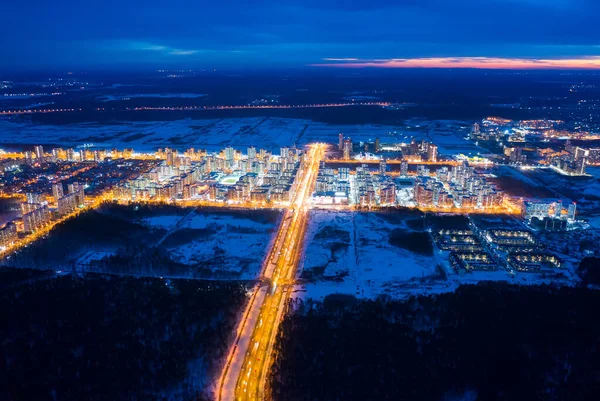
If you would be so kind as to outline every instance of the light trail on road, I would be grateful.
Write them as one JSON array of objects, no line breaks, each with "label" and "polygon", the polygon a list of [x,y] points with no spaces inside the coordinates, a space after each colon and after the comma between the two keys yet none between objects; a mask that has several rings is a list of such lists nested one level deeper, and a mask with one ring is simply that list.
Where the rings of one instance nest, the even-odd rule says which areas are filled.
[{"label": "light trail on road", "polygon": [[60,109],[22,109],[8,110],[0,111],[0,115],[16,115],[35,114],[58,113],[82,111],[82,109],[66,108],[62,108]]},{"label": "light trail on road", "polygon": [[[167,201],[160,199],[138,202],[142,204],[169,204],[185,207],[199,207],[254,210],[259,209],[284,209],[284,214],[261,271],[261,286],[256,286],[245,308],[237,328],[234,341],[228,353],[219,379],[215,389],[216,400],[231,400],[241,401],[270,399],[267,381],[273,353],[273,348],[279,325],[283,317],[303,252],[304,240],[311,208],[319,208],[335,210],[361,210],[376,211],[389,210],[394,208],[375,206],[364,209],[354,205],[316,206],[310,204],[321,163],[324,159],[328,144],[310,144],[296,178],[298,185],[292,202],[280,203],[252,202],[211,202],[203,200],[175,200]],[[48,234],[54,227],[86,210],[97,207],[104,202],[123,203],[138,203],[116,198],[111,191],[106,191],[103,195],[88,199],[85,207],[53,221],[37,231],[23,238],[0,254],[3,257]],[[517,214],[521,209],[512,199],[506,199],[502,207],[480,211],[486,214]],[[425,212],[440,213],[477,213],[477,209],[439,208],[414,207]],[[333,162],[347,163],[347,161],[334,160]]]},{"label": "light trail on road", "polygon": [[162,110],[167,111],[205,111],[220,110],[271,109],[293,109],[316,108],[346,107],[357,106],[371,106],[388,107],[393,104],[389,102],[348,102],[346,103],[332,103],[310,104],[284,105],[227,105],[205,106],[166,106],[162,107],[142,106],[130,109],[130,110],[137,111],[149,110],[158,111]]},{"label": "light trail on road", "polygon": [[309,147],[304,164],[299,174],[300,183],[297,196],[284,215],[276,237],[263,269],[263,278],[270,283],[268,288],[257,289],[251,298],[238,327],[236,340],[229,354],[216,390],[216,400],[261,400],[266,398],[266,383],[271,361],[274,340],[290,294],[289,290],[293,282],[302,253],[309,214],[310,199],[313,191],[320,164],[327,146],[323,144],[314,144]]},{"label": "light trail on road", "polygon": [[[243,110],[266,109],[295,109],[318,108],[346,107],[357,106],[369,106],[390,107],[394,103],[386,102],[352,102],[348,103],[333,103],[311,104],[285,105],[224,105],[202,106],[166,106],[162,107],[148,106],[142,106],[122,109],[116,111],[203,111],[226,110]],[[55,113],[61,113],[83,111],[81,108],[76,109],[72,108],[61,108],[59,109],[22,109],[4,110],[0,111],[0,116]],[[107,110],[104,108],[93,108],[85,111],[96,111],[101,112]]]},{"label": "light trail on road", "polygon": [[[326,159],[325,162],[327,164],[379,164],[381,161],[381,159],[347,159],[349,160],[341,159]],[[422,161],[406,160],[408,165],[425,165],[448,166],[456,166],[460,164],[458,161],[453,160],[427,161]],[[386,164],[390,165],[393,164],[400,164],[405,160],[399,159],[385,159]]]}]

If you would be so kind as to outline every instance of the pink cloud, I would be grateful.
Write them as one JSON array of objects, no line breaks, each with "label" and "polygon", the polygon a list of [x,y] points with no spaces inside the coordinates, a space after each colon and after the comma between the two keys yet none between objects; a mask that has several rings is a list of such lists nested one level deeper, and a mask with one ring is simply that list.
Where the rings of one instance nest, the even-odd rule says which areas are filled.
[{"label": "pink cloud", "polygon": [[328,62],[310,65],[318,67],[355,68],[365,68],[369,67],[382,68],[467,68],[490,69],[600,69],[600,56],[594,56],[590,57],[549,59],[502,58],[476,57],[453,57],[398,59],[375,59],[371,60],[351,59],[324,59],[324,61],[337,61],[332,63]]}]

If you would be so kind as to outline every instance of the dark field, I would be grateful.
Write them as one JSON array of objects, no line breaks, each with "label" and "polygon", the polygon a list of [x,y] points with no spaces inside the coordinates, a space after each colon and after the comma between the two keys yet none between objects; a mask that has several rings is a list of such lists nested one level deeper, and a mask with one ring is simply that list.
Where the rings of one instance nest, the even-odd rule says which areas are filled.
[{"label": "dark field", "polygon": [[497,173],[497,178],[490,178],[490,182],[495,183],[498,187],[500,189],[508,194],[508,195],[513,196],[529,198],[551,198],[557,196],[556,192],[540,183],[524,179],[519,179],[518,173],[512,174],[506,174],[508,167],[504,167]]},{"label": "dark field", "polygon": [[275,401],[311,400],[541,400],[594,400],[600,398],[600,356],[598,352],[600,325],[596,316],[600,301],[599,292],[581,288],[519,287],[500,283],[462,286],[456,292],[433,296],[422,296],[405,301],[391,301],[385,298],[359,301],[350,296],[330,296],[321,303],[310,300],[294,302],[279,331],[275,360],[270,381]]},{"label": "dark field", "polygon": [[390,244],[424,256],[433,256],[433,247],[430,235],[426,232],[408,232],[403,229],[395,229],[390,233],[389,242]]},{"label": "dark field", "polygon": [[[82,108],[82,112],[70,113],[42,114],[24,117],[37,123],[64,124],[83,122],[111,123],[117,120],[132,121],[161,121],[185,118],[224,118],[265,116],[309,119],[334,124],[397,124],[409,118],[450,119],[474,121],[492,115],[515,119],[546,117],[551,112],[538,106],[533,98],[561,99],[561,105],[575,103],[580,94],[570,94],[564,90],[572,78],[560,76],[553,72],[537,72],[525,75],[489,71],[431,70],[373,71],[363,70],[353,73],[314,68],[282,71],[275,70],[235,73],[224,71],[197,73],[175,80],[169,80],[157,73],[88,73],[85,78],[92,84],[84,91],[69,91],[68,95],[51,97],[56,107],[68,107]],[[246,105],[257,99],[275,95],[279,104],[307,104],[345,102],[366,97],[372,100],[411,104],[399,110],[388,110],[378,107],[276,110],[171,111],[127,111],[138,106],[164,107],[183,106]],[[198,98],[162,98],[134,97],[128,100],[100,101],[107,96],[141,95],[150,93],[161,94],[194,93],[206,95]],[[22,108],[31,103],[31,99],[15,99],[0,105],[4,107]],[[498,108],[493,105],[498,104],[521,103],[523,108]],[[26,78],[35,81],[48,78],[38,76]],[[589,81],[597,81],[594,75],[584,77]],[[106,109],[100,112],[94,111],[97,107]],[[113,83],[128,86],[113,87]],[[555,118],[558,109],[551,110]],[[25,86],[22,90],[34,90]]]}]

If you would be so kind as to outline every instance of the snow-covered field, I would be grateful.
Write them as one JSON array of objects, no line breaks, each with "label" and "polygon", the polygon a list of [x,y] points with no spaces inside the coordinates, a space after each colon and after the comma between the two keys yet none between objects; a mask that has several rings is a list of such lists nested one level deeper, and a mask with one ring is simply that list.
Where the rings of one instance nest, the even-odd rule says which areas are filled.
[{"label": "snow-covered field", "polygon": [[108,124],[88,123],[57,125],[40,124],[8,119],[0,119],[0,144],[20,144],[29,145],[39,143],[41,137],[45,143],[66,147],[74,147],[91,143],[99,147],[133,148],[142,151],[148,151],[163,147],[183,149],[191,147],[213,150],[217,150],[230,145],[243,150],[250,145],[276,152],[280,147],[295,144],[301,145],[313,142],[337,143],[339,132],[343,133],[355,142],[372,141],[378,137],[382,143],[409,142],[411,137],[428,140],[438,144],[440,153],[475,153],[479,148],[464,139],[466,123],[455,121],[431,121],[411,120],[399,126],[367,125],[334,125],[303,119],[262,117],[251,118],[203,119],[185,119],[173,121],[125,121]]},{"label": "snow-covered field", "polygon": [[435,273],[436,262],[433,256],[421,255],[388,243],[393,229],[409,230],[405,222],[397,219],[390,219],[390,215],[374,213],[337,212],[325,211],[314,211],[311,215],[311,219],[307,233],[307,244],[303,266],[303,275],[308,277],[317,272],[323,271],[314,281],[298,287],[296,292],[297,296],[317,298],[333,293],[341,293],[367,297],[375,297],[381,294],[395,295],[398,291],[397,284],[402,283],[408,284],[413,279],[420,280]]},{"label": "snow-covered field", "polygon": [[104,102],[138,98],[155,98],[170,99],[175,98],[190,99],[199,98],[207,96],[206,94],[186,93],[175,93],[171,94],[165,93],[167,94],[134,94],[112,95],[103,95],[96,98],[96,99]]},{"label": "snow-covered field", "polygon": [[[503,270],[487,272],[479,271],[458,275],[451,268],[448,261],[449,252],[439,250],[434,246],[431,255],[419,254],[390,243],[394,232],[409,233],[423,232],[413,230],[414,224],[406,224],[410,220],[421,219],[417,216],[406,216],[391,214],[348,212],[313,211],[307,234],[307,242],[302,274],[303,283],[295,287],[295,297],[320,299],[331,294],[345,294],[368,298],[374,298],[381,295],[387,295],[400,299],[413,295],[439,293],[453,291],[462,284],[474,284],[481,281],[502,281],[518,284],[542,284],[573,285],[578,282],[578,278],[571,268],[558,270],[550,273],[518,273],[511,275]],[[446,279],[439,276],[436,271],[438,265],[446,274]]]},{"label": "snow-covered field", "polygon": [[465,139],[471,129],[471,123],[459,120],[427,120],[414,118],[406,121],[406,127],[405,132],[413,136],[418,139],[423,139],[435,143],[438,147],[439,154],[463,154],[474,155],[481,152],[485,153],[485,150],[481,149],[471,141]]},{"label": "snow-covered field", "polygon": [[205,212],[201,210],[195,210],[185,216],[169,215],[156,216],[143,219],[143,223],[149,226],[167,230],[166,234],[158,243],[168,250],[170,259],[181,264],[192,266],[200,266],[211,269],[215,274],[224,273],[242,279],[253,279],[257,278],[272,237],[277,225],[274,219],[262,218],[258,215],[250,216],[240,213]]},{"label": "snow-covered field", "polygon": [[[586,167],[586,173],[590,175],[592,179],[584,181],[579,184],[583,194],[585,198],[586,197],[590,200],[600,200],[600,167],[593,166],[595,167]],[[580,197],[579,201],[583,200]]]}]

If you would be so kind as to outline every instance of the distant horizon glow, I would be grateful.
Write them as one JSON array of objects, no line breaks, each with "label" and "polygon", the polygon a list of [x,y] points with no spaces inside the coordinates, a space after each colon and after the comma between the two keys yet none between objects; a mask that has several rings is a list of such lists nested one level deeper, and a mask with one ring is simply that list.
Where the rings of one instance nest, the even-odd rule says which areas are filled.
[{"label": "distant horizon glow", "polygon": [[564,70],[580,69],[585,70],[600,70],[600,56],[588,56],[575,58],[558,58],[554,59],[546,58],[512,58],[490,57],[442,57],[420,58],[385,59],[332,58],[324,58],[325,63],[310,64],[311,67],[350,68],[454,68],[489,69],[526,70],[532,69],[539,70],[547,69]]}]

